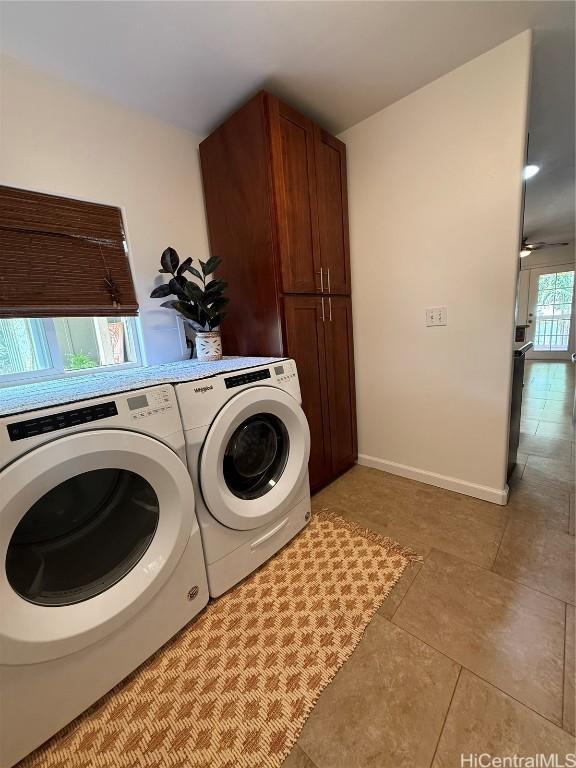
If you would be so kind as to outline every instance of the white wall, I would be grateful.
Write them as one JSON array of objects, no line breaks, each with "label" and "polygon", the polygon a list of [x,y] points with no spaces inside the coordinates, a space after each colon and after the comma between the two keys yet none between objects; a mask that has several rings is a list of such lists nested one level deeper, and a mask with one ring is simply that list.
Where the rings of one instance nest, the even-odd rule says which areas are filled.
[{"label": "white wall", "polygon": [[[531,35],[528,31],[441,78],[344,132],[340,138],[347,144],[360,462],[500,503],[506,499],[505,473],[513,331],[520,228],[521,182],[528,101]],[[425,306],[448,307],[448,326],[425,328]]]},{"label": "white wall", "polygon": [[116,205],[124,209],[147,359],[151,363],[177,359],[184,354],[180,321],[172,311],[160,308],[159,301],[147,298],[155,282],[161,252],[168,245],[175,247],[182,257],[191,256],[206,259],[208,250],[196,137],[171,125],[127,109],[66,81],[44,74],[8,57],[1,57],[0,65],[0,183]]}]

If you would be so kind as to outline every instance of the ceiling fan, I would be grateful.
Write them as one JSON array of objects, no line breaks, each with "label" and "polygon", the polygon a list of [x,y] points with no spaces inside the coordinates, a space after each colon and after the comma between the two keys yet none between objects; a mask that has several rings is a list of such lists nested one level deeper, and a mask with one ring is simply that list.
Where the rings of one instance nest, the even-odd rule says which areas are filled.
[{"label": "ceiling fan", "polygon": [[534,251],[546,249],[546,248],[567,246],[570,242],[546,242],[542,241],[536,242],[529,242],[526,236],[522,241],[520,253],[520,257],[523,258],[529,255]]}]

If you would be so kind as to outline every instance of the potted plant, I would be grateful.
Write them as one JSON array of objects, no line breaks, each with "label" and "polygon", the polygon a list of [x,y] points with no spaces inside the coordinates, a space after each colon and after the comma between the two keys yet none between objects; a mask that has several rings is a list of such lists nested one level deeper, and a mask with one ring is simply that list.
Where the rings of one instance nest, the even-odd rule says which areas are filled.
[{"label": "potted plant", "polygon": [[[172,275],[168,282],[157,287],[150,294],[150,298],[162,298],[172,295],[177,298],[163,302],[161,306],[173,309],[179,312],[194,332],[197,357],[199,361],[210,361],[222,359],[222,348],[219,327],[225,315],[224,309],[230,300],[223,295],[228,283],[218,279],[209,279],[222,261],[219,257],[211,256],[206,263],[199,259],[200,270],[194,267],[192,258],[188,257],[181,262],[175,249],[169,246],[162,254],[160,261],[161,265],[159,272]],[[189,272],[197,281],[188,279],[184,273]]]}]

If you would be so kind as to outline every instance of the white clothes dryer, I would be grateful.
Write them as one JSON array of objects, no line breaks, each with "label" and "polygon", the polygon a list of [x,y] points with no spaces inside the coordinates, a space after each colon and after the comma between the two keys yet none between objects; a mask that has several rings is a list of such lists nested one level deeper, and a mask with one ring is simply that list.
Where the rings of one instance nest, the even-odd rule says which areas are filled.
[{"label": "white clothes dryer", "polygon": [[302,408],[296,365],[292,359],[221,375],[199,381],[177,384],[176,390],[185,436],[188,465],[195,489],[197,515],[203,540],[210,594],[215,597],[225,592],[273,555],[307,524],[311,512],[308,472],[310,437],[308,424]]},{"label": "white clothes dryer", "polygon": [[157,650],[208,603],[208,589],[200,534],[194,510],[194,492],[185,463],[184,439],[173,386],[165,385],[136,392],[110,396],[0,419],[0,484],[2,505],[0,512],[0,599],[0,766],[12,766],[91,705]]}]

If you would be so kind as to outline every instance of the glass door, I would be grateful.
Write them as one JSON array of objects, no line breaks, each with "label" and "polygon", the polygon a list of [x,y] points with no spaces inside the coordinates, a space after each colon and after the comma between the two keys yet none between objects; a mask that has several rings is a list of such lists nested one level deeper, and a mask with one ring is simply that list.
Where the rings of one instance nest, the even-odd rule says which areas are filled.
[{"label": "glass door", "polygon": [[531,269],[529,293],[528,318],[528,340],[533,342],[534,346],[527,356],[537,359],[569,359],[574,349],[574,270],[563,267]]}]

